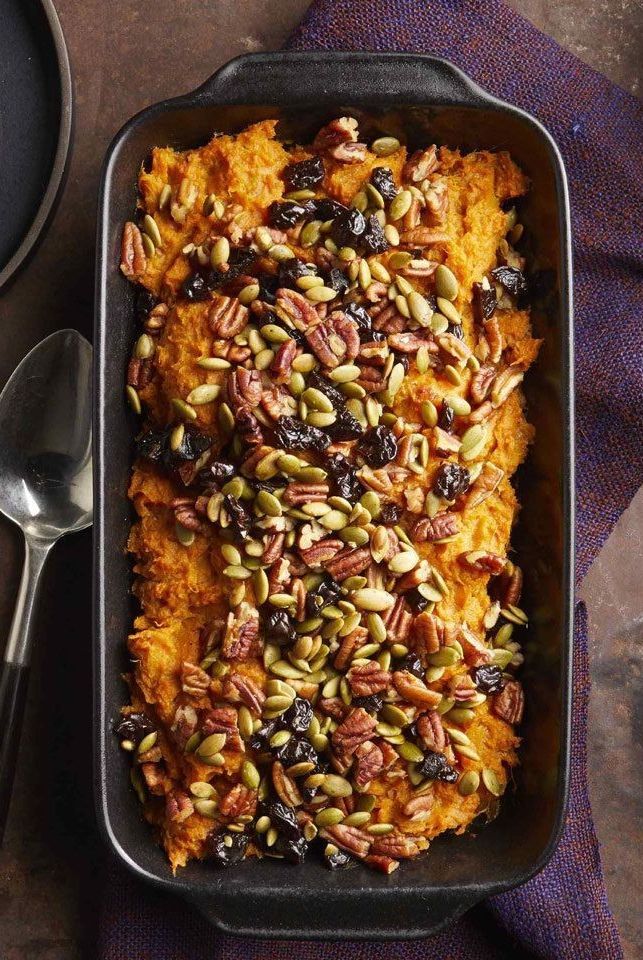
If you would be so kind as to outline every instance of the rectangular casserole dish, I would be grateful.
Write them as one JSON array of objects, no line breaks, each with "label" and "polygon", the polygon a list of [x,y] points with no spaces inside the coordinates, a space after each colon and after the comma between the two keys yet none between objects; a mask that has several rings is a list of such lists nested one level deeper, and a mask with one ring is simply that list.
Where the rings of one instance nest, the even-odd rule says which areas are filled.
[{"label": "rectangular casserole dish", "polygon": [[[239,934],[276,937],[397,939],[428,935],[484,898],[522,884],[545,865],[555,849],[564,818],[568,781],[573,585],[573,414],[570,226],[566,179],[560,154],[546,130],[529,115],[486,94],[450,63],[424,55],[332,53],[258,54],[232,60],[194,93],[144,109],[119,132],[108,152],[103,173],[98,226],[95,349],[96,416],[95,425],[95,786],[99,823],[115,854],[140,877],[189,899],[218,927]],[[540,357],[525,382],[529,418],[536,428],[535,444],[517,479],[522,510],[513,540],[525,572],[524,607],[533,614],[525,645],[526,662],[523,673],[527,708],[516,790],[505,795],[497,819],[461,837],[443,836],[432,843],[429,853],[387,877],[361,868],[332,873],[311,859],[299,868],[270,860],[248,862],[224,873],[196,861],[173,877],[162,850],[156,846],[130,787],[127,761],[111,731],[126,693],[120,676],[127,665],[124,642],[132,622],[131,569],[125,550],[131,519],[126,493],[132,463],[134,424],[123,398],[123,378],[134,335],[133,291],[118,269],[122,225],[134,212],[138,169],[153,145],[169,145],[182,149],[205,143],[214,131],[236,132],[255,120],[278,116],[284,135],[305,142],[329,118],[347,113],[356,116],[365,135],[401,134],[411,147],[436,141],[464,149],[507,149],[533,182],[519,213],[533,242],[533,261],[546,278],[545,293],[533,310],[534,335],[545,339]]]}]

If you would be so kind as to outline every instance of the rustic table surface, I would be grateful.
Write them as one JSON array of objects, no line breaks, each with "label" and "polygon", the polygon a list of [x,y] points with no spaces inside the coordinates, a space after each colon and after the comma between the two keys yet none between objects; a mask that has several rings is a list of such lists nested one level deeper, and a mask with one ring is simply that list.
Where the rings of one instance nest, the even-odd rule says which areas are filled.
[{"label": "rustic table surface", "polygon": [[[139,0],[57,0],[74,73],[75,133],[68,180],[51,229],[28,267],[0,297],[0,387],[25,353],[44,336],[62,326],[73,326],[91,336],[96,198],[100,166],[108,142],[126,118],[152,102],[192,89],[234,54],[279,47],[305,11],[309,0],[242,0],[233,4],[223,0],[158,0],[153,4]],[[94,956],[96,906],[101,894],[94,879],[103,851],[94,826],[91,775],[91,714],[90,533],[59,544],[47,575],[17,778],[5,846],[0,853],[0,939],[3,960],[70,960]],[[636,833],[643,812],[639,789],[641,765],[640,715],[635,712],[641,681],[640,641],[643,636],[643,587],[640,562],[643,533],[643,496],[641,492],[612,535],[582,587],[591,622],[593,686],[589,756],[592,797],[612,907],[619,920],[628,958],[638,957],[643,946],[637,890]],[[637,93],[641,8],[636,0],[608,0],[590,5],[584,0],[511,0],[512,4],[547,33],[628,90]],[[7,634],[23,552],[17,533],[8,523],[0,522],[0,637]]]}]

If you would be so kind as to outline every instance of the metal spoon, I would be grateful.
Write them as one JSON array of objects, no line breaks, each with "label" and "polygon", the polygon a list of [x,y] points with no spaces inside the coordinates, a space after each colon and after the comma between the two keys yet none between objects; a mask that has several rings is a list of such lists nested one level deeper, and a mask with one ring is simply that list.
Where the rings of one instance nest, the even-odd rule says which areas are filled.
[{"label": "metal spoon", "polygon": [[21,528],[25,539],[24,565],[0,678],[0,844],[4,833],[17,757],[26,693],[36,604],[43,567],[52,546],[63,534],[84,529],[92,523],[91,424],[91,346],[76,330],[62,330],[46,338],[27,355],[13,373],[0,395],[0,511]]}]

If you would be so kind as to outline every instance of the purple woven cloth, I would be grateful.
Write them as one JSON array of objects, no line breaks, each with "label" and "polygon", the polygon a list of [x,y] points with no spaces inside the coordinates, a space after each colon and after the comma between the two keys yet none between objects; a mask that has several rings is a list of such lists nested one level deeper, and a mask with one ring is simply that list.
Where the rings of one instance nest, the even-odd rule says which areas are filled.
[{"label": "purple woven cloth", "polygon": [[[571,55],[498,0],[317,0],[289,43],[293,49],[394,50],[437,54],[453,61],[490,92],[535,114],[552,133],[562,151],[570,181],[574,231],[577,436],[577,583],[584,576],[614,524],[643,480],[643,421],[640,399],[643,393],[643,341],[640,310],[641,246],[638,231],[641,217],[640,170],[643,123],[640,102]],[[493,960],[528,957],[550,960],[617,960],[623,956],[615,924],[608,907],[587,790],[586,765],[586,729],[589,676],[587,635],[584,609],[577,609],[574,663],[573,745],[570,802],[563,838],[550,864],[525,886],[488,901],[433,938],[407,943],[328,943],[243,940],[219,934],[184,903],[139,884],[117,864],[111,864],[106,880],[99,943],[100,960],[364,960]]]}]

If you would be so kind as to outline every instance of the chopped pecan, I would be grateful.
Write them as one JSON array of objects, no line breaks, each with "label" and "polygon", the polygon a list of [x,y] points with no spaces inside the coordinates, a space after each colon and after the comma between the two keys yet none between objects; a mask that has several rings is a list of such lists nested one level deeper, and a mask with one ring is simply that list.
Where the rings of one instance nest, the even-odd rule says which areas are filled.
[{"label": "chopped pecan", "polygon": [[365,627],[358,626],[355,630],[342,639],[339,649],[336,654],[334,660],[334,665],[336,669],[341,670],[345,669],[351,661],[357,650],[365,644],[368,635],[368,631]]},{"label": "chopped pecan", "polygon": [[215,337],[226,340],[238,335],[246,326],[248,322],[248,309],[240,303],[238,299],[222,296],[218,296],[209,308],[208,319],[211,331]]},{"label": "chopped pecan", "polygon": [[461,564],[473,571],[483,573],[488,573],[492,575],[496,575],[502,572],[506,565],[506,558],[488,551],[480,550],[470,551],[460,554],[458,558]]},{"label": "chopped pecan", "polygon": [[448,208],[448,186],[446,178],[434,177],[426,189],[424,189],[424,194],[428,219],[433,225],[442,225],[446,219]]},{"label": "chopped pecan", "polygon": [[459,520],[456,514],[451,512],[444,512],[436,514],[433,518],[424,517],[418,520],[414,525],[412,529],[412,535],[414,542],[435,542],[453,536],[459,532]]},{"label": "chopped pecan", "polygon": [[232,702],[240,702],[247,706],[252,713],[260,714],[263,703],[265,699],[265,694],[259,685],[249,677],[237,673],[233,673],[223,678],[222,685],[222,690],[224,698]]},{"label": "chopped pecan", "polygon": [[144,358],[132,357],[128,364],[127,373],[127,384],[141,390],[151,382],[153,371],[152,362],[151,358]]},{"label": "chopped pecan", "polygon": [[441,717],[435,709],[422,714],[417,718],[416,725],[418,735],[423,745],[426,749],[434,752],[443,753],[448,743],[448,738],[442,723]]},{"label": "chopped pecan", "polygon": [[366,465],[357,470],[357,476],[364,485],[375,492],[383,494],[389,494],[392,489],[392,482],[389,474],[386,469],[373,469]]},{"label": "chopped pecan", "polygon": [[459,639],[463,649],[465,662],[470,666],[479,666],[490,662],[492,658],[492,651],[471,631],[465,627],[460,628]]},{"label": "chopped pecan", "polygon": [[275,308],[278,315],[291,323],[294,328],[303,332],[318,323],[319,317],[312,303],[297,291],[286,288],[277,289]]},{"label": "chopped pecan", "polygon": [[286,557],[281,557],[269,569],[268,574],[269,594],[277,592],[281,592],[283,587],[291,579],[290,562]]},{"label": "chopped pecan", "polygon": [[331,698],[321,698],[317,704],[322,712],[326,715],[331,717],[336,720],[341,721],[347,713],[348,709],[347,705],[338,697]]},{"label": "chopped pecan", "polygon": [[259,636],[259,623],[257,609],[243,601],[235,612],[229,612],[222,644],[222,657],[227,660],[234,660],[243,661],[248,659],[252,654]]},{"label": "chopped pecan", "polygon": [[344,824],[338,824],[321,829],[320,836],[357,857],[361,860],[367,855],[372,842],[372,838],[368,834],[356,827],[349,826]]},{"label": "chopped pecan", "polygon": [[371,868],[389,875],[399,868],[399,861],[391,857],[379,854],[373,854],[365,857],[364,862]]},{"label": "chopped pecan", "polygon": [[180,705],[176,710],[173,723],[170,729],[174,739],[180,749],[184,748],[188,740],[196,730],[198,720],[196,711],[192,705]]},{"label": "chopped pecan", "polygon": [[414,821],[425,819],[429,814],[434,804],[434,797],[432,793],[428,792],[414,797],[407,802],[402,809],[402,814]]},{"label": "chopped pecan", "polygon": [[522,381],[525,372],[510,366],[497,375],[491,391],[491,403],[494,408],[500,407],[507,399],[512,392]]},{"label": "chopped pecan", "polygon": [[367,147],[365,143],[347,141],[331,148],[327,151],[329,156],[338,162],[350,164],[363,162],[367,154]]},{"label": "chopped pecan", "polygon": [[422,559],[413,570],[406,574],[397,581],[397,589],[401,594],[412,589],[429,580],[431,575],[431,568],[427,560]]},{"label": "chopped pecan", "polygon": [[267,539],[266,545],[262,557],[262,561],[266,566],[270,566],[282,556],[284,548],[285,537],[285,533],[275,533],[270,535]]},{"label": "chopped pecan", "polygon": [[344,548],[344,543],[338,539],[328,537],[313,544],[309,547],[304,549],[300,548],[299,552],[302,559],[310,569],[320,569],[338,553]]},{"label": "chopped pecan", "polygon": [[455,674],[448,682],[448,688],[451,695],[457,702],[465,702],[472,699],[477,694],[477,688],[472,678],[469,674]]},{"label": "chopped pecan", "polygon": [[444,623],[435,615],[424,611],[414,618],[410,634],[410,640],[413,651],[417,654],[422,664],[425,668],[429,666],[428,656],[438,651],[444,640]]},{"label": "chopped pecan", "polygon": [[489,461],[486,461],[483,466],[478,476],[468,489],[464,498],[464,506],[469,509],[479,505],[491,495],[498,486],[504,476],[504,471]]},{"label": "chopped pecan", "polygon": [[492,708],[495,714],[507,722],[513,725],[519,724],[522,720],[524,709],[524,693],[520,681],[508,680],[505,684],[504,689],[493,697]]},{"label": "chopped pecan", "polygon": [[198,666],[185,660],[181,667],[181,685],[183,693],[196,698],[200,698],[206,694],[209,688],[211,681],[211,676]]},{"label": "chopped pecan", "polygon": [[323,564],[325,570],[337,581],[341,581],[347,578],[361,574],[363,570],[367,568],[371,561],[371,554],[368,546],[356,549],[350,548],[346,548],[338,553],[329,561]]},{"label": "chopped pecan", "polygon": [[405,330],[408,322],[406,318],[400,313],[394,303],[387,301],[381,301],[374,306],[370,311],[373,321],[373,328],[377,331],[389,334],[398,334]]},{"label": "chopped pecan", "polygon": [[261,407],[275,424],[281,416],[292,416],[296,411],[297,407],[295,399],[281,387],[274,386],[263,390],[260,401]]},{"label": "chopped pecan", "polygon": [[347,716],[337,728],[332,732],[332,741],[336,750],[346,757],[352,756],[359,744],[368,740],[376,725],[376,719],[360,706],[351,709]]},{"label": "chopped pecan", "polygon": [[226,733],[225,749],[236,752],[244,752],[244,746],[238,731],[238,713],[234,707],[217,706],[205,712],[201,724],[201,731],[205,737],[215,733]]},{"label": "chopped pecan", "polygon": [[398,596],[393,606],[381,614],[386,627],[387,638],[387,642],[404,644],[408,638],[411,626],[413,620],[413,616],[408,608],[405,600],[403,596]]},{"label": "chopped pecan", "polygon": [[194,501],[190,498],[176,498],[171,502],[174,512],[176,522],[187,529],[197,533],[203,531],[203,524],[196,511],[194,505]]},{"label": "chopped pecan", "polygon": [[437,268],[439,262],[422,258],[412,260],[404,267],[397,272],[406,278],[420,278],[425,279],[431,277]]},{"label": "chopped pecan", "polygon": [[484,337],[487,343],[488,349],[487,359],[492,363],[498,363],[502,355],[503,345],[502,335],[500,329],[498,318],[494,316],[484,325]]},{"label": "chopped pecan", "polygon": [[260,372],[254,369],[250,371],[243,367],[238,367],[230,373],[227,382],[227,392],[229,401],[235,412],[249,408],[254,408],[259,404],[263,390]]},{"label": "chopped pecan", "polygon": [[404,231],[407,231],[416,228],[420,223],[421,206],[418,198],[414,196],[408,210],[402,219],[402,227]]},{"label": "chopped pecan", "polygon": [[249,359],[252,354],[250,347],[241,345],[231,344],[226,352],[226,358],[230,363],[241,364],[245,363]]},{"label": "chopped pecan", "polygon": [[455,361],[457,366],[462,367],[465,365],[472,352],[465,342],[461,340],[453,334],[446,332],[436,336],[437,343],[448,363]]},{"label": "chopped pecan", "polygon": [[404,165],[402,172],[402,180],[416,184],[424,180],[438,168],[437,148],[436,145],[432,145],[423,150],[418,150],[411,154]]},{"label": "chopped pecan", "polygon": [[402,245],[421,248],[441,243],[447,243],[451,240],[450,235],[442,231],[426,226],[419,226],[410,230],[404,231],[400,236],[400,242]]},{"label": "chopped pecan", "polygon": [[424,845],[421,838],[417,838],[406,834],[391,833],[386,835],[375,837],[371,849],[374,854],[389,856],[398,859],[406,859],[414,857],[418,855]]},{"label": "chopped pecan", "polygon": [[147,762],[142,764],[140,768],[148,790],[152,795],[161,796],[166,792],[166,787],[170,781],[164,771],[163,766],[156,763]]},{"label": "chopped pecan", "polygon": [[369,341],[361,344],[360,350],[358,356],[359,361],[367,361],[371,364],[377,367],[384,367],[390,354],[390,349],[388,345],[388,341],[382,340],[377,341]]},{"label": "chopped pecan", "polygon": [[312,146],[314,152],[323,152],[340,144],[357,141],[358,122],[354,118],[344,116],[332,120],[318,131]]},{"label": "chopped pecan", "polygon": [[287,339],[278,349],[270,366],[270,370],[271,376],[275,383],[279,384],[287,382],[291,374],[292,368],[292,363],[297,353],[297,343],[292,339]]},{"label": "chopped pecan", "polygon": [[144,328],[149,335],[154,336],[159,335],[164,328],[166,323],[167,317],[169,313],[169,308],[167,304],[161,302],[155,305],[148,314],[143,324]]},{"label": "chopped pecan", "polygon": [[441,694],[428,688],[424,682],[412,674],[408,671],[395,671],[393,674],[393,683],[401,698],[410,703],[423,708],[434,708],[440,703],[442,698]]},{"label": "chopped pecan", "polygon": [[290,585],[290,590],[291,594],[295,599],[294,613],[295,619],[299,622],[304,621],[306,610],[306,605],[307,591],[305,586],[303,580],[298,577],[293,579]]},{"label": "chopped pecan", "polygon": [[277,760],[273,762],[271,772],[272,780],[275,791],[282,802],[291,807],[302,806],[303,799],[293,779],[285,771],[281,762]]},{"label": "chopped pecan", "polygon": [[483,402],[480,406],[472,410],[472,412],[466,417],[462,419],[468,425],[484,422],[494,411],[491,401],[488,400]]},{"label": "chopped pecan", "polygon": [[306,332],[306,339],[310,347],[322,364],[328,368],[334,368],[338,365],[352,361],[358,354],[360,343],[358,327],[354,320],[341,311],[333,311],[326,320],[320,322]]},{"label": "chopped pecan", "polygon": [[124,224],[121,247],[121,259],[120,268],[125,277],[129,279],[139,279],[146,271],[147,261],[143,246],[141,232],[134,222],[129,221]]},{"label": "chopped pecan", "polygon": [[384,757],[382,751],[378,745],[370,740],[366,740],[357,747],[354,754],[355,758],[353,769],[353,777],[355,784],[359,787],[364,787],[371,781],[381,773],[384,768]]},{"label": "chopped pecan", "polygon": [[282,499],[283,503],[292,506],[315,501],[324,501],[328,497],[330,489],[328,483],[316,483],[290,482],[285,490]]},{"label": "chopped pecan", "polygon": [[459,452],[461,441],[457,435],[449,433],[440,427],[435,425],[432,432],[433,442],[433,451],[437,457],[448,457],[454,453]]},{"label": "chopped pecan", "polygon": [[166,797],[165,815],[167,820],[176,823],[182,822],[194,813],[193,803],[187,793],[182,790],[175,789],[168,793]]},{"label": "chopped pecan", "polygon": [[437,348],[432,340],[420,336],[412,332],[405,332],[403,333],[392,334],[387,337],[388,345],[397,352],[402,353],[415,353],[422,347],[426,347],[429,352],[437,352]]},{"label": "chopped pecan", "polygon": [[471,399],[475,405],[480,405],[487,397],[496,374],[495,368],[489,365],[482,365],[480,368],[472,377],[469,390]]},{"label": "chopped pecan", "polygon": [[219,813],[224,817],[233,820],[241,816],[254,815],[257,802],[257,795],[256,791],[251,790],[242,784],[236,784],[228,793],[223,796],[219,802]]},{"label": "chopped pecan", "polygon": [[506,582],[503,587],[501,600],[504,607],[511,605],[517,606],[521,599],[523,580],[523,574],[521,568],[514,565],[510,575],[507,576],[505,571]]},{"label": "chopped pecan", "polygon": [[368,661],[367,663],[359,664],[351,667],[347,674],[347,679],[353,693],[358,696],[367,696],[385,690],[391,682],[391,673],[381,668],[377,661]]},{"label": "chopped pecan", "polygon": [[[403,492],[404,498],[406,503],[406,507],[411,513],[418,514],[422,513],[424,508],[425,496],[424,490],[418,486],[413,486],[406,488]],[[410,440],[412,438],[406,438]]]}]

